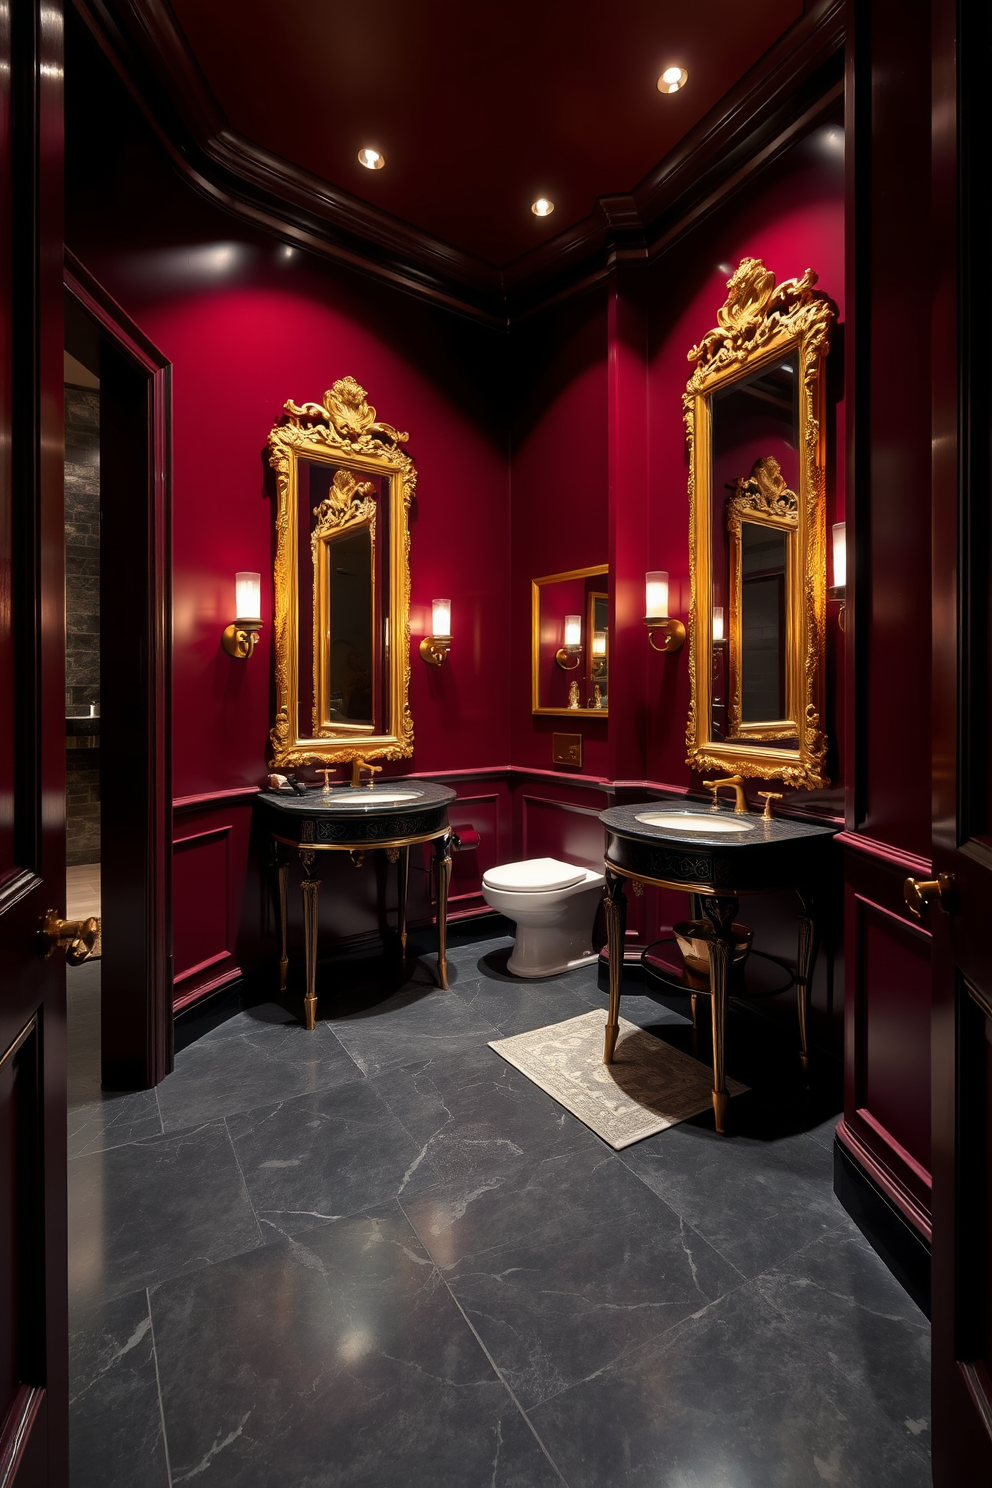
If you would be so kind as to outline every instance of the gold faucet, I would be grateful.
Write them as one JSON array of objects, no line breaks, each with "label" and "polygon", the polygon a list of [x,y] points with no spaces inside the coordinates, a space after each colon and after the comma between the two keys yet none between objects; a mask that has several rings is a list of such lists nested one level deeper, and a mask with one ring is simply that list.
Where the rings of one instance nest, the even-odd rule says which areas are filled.
[{"label": "gold faucet", "polygon": [[360,758],[356,758],[352,763],[351,787],[358,788],[362,785],[361,775],[363,771],[369,771],[368,788],[372,789],[374,785],[374,774],[381,772],[382,767],[370,764]]},{"label": "gold faucet", "polygon": [[721,789],[726,787],[734,789],[735,799],[734,813],[748,815],[749,811],[747,800],[743,788],[743,779],[739,774],[726,778],[703,782],[704,788],[711,790],[713,794],[713,807],[717,809],[718,799],[718,793]]}]

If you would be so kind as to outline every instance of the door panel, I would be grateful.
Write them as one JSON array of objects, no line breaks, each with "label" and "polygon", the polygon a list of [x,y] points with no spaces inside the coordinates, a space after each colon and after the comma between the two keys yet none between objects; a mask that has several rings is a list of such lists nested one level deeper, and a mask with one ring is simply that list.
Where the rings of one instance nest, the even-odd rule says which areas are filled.
[{"label": "door panel", "polygon": [[992,877],[989,744],[992,692],[989,583],[992,525],[989,440],[992,405],[988,350],[992,319],[986,282],[991,244],[987,162],[992,137],[987,107],[987,71],[992,51],[992,15],[987,5],[934,5],[934,61],[932,206],[935,282],[933,301],[933,870],[954,877],[950,891],[932,899],[925,914],[933,934],[933,1341],[934,1481],[938,1488],[992,1482],[992,1216],[992,951],[989,935]]},{"label": "door panel", "polygon": [[4,1488],[60,1488],[67,1483],[67,1338],[65,1200],[65,962],[39,956],[38,928],[49,906],[64,912],[64,620],[62,481],[62,36],[60,7],[49,0],[0,0],[0,591],[0,1485]]}]

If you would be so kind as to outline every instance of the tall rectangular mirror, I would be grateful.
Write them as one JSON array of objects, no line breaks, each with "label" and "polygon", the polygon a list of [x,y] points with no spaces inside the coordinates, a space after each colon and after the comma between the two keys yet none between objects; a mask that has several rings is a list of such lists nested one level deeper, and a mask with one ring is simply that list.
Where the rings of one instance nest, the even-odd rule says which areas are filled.
[{"label": "tall rectangular mirror", "polygon": [[824,768],[827,741],[822,725],[825,589],[825,466],[822,371],[834,312],[828,301],[813,292],[815,272],[779,285],[759,260],[746,259],[728,282],[729,298],[718,314],[719,323],[688,355],[697,365],[687,385],[684,407],[690,455],[690,556],[691,596],[689,626],[691,707],[687,737],[689,763],[699,770],[727,769],[746,777],[778,778],[793,786],[811,788],[827,784]]},{"label": "tall rectangular mirror", "polygon": [[274,768],[362,759],[405,757],[412,753],[413,731],[409,708],[409,507],[417,479],[410,459],[400,447],[408,436],[377,420],[364,392],[351,377],[336,382],[321,404],[285,404],[287,418],[270,431],[270,461],[276,473],[275,644],[276,668],[276,719],[271,736]]}]

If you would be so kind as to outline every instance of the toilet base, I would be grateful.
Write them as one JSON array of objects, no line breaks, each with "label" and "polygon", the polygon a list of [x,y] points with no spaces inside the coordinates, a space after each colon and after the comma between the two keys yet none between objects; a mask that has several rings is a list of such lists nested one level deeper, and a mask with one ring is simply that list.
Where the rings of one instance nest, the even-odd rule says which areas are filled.
[{"label": "toilet base", "polygon": [[507,970],[513,975],[526,979],[539,979],[562,974],[568,971],[592,964],[598,960],[598,953],[593,951],[587,937],[554,927],[529,927],[518,922],[515,943],[507,963]]}]

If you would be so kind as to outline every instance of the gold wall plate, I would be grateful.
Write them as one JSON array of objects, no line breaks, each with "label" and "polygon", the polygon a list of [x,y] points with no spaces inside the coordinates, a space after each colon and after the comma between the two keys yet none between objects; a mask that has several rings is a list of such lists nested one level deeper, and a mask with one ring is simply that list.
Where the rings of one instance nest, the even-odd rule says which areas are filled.
[{"label": "gold wall plate", "polygon": [[577,734],[554,733],[553,737],[553,764],[577,767],[582,767],[582,736]]}]

